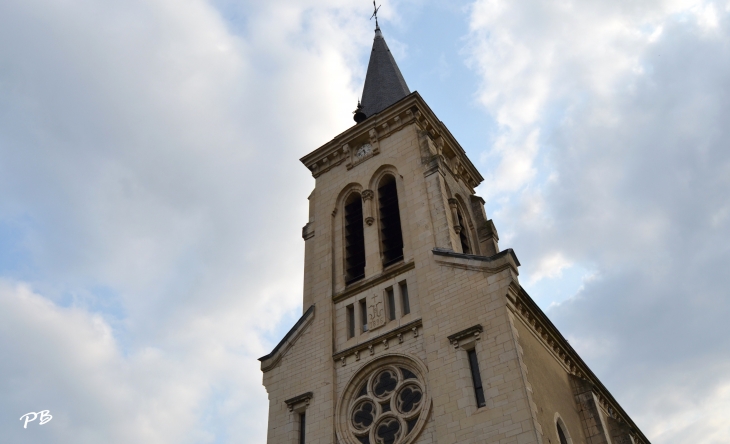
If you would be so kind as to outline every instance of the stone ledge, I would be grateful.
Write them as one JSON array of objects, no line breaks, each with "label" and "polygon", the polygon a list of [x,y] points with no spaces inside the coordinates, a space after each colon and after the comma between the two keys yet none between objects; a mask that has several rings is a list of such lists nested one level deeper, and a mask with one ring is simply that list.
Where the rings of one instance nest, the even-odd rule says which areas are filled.
[{"label": "stone ledge", "polygon": [[290,411],[293,411],[297,407],[299,407],[299,404],[304,404],[304,406],[308,406],[313,396],[313,392],[310,391],[305,393],[286,400],[284,401]]},{"label": "stone ledge", "polygon": [[381,274],[359,281],[348,286],[343,290],[333,296],[333,302],[338,302],[348,297],[366,290],[375,286],[411,269],[415,268],[415,262],[411,260],[411,261],[393,265],[385,269]]},{"label": "stone ledge", "polygon": [[333,360],[336,361],[344,359],[349,355],[356,354],[356,360],[359,360],[359,353],[365,350],[369,350],[371,354],[374,354],[374,347],[376,344],[380,344],[396,337],[402,342],[402,335],[407,332],[411,331],[414,333],[414,337],[418,337],[418,327],[422,326],[422,319],[417,319],[390,331],[384,333],[367,341],[333,354]]},{"label": "stone ledge", "polygon": [[481,324],[477,324],[473,326],[453,334],[448,336],[447,338],[451,344],[458,348],[460,341],[464,339],[474,337],[478,339],[482,332],[483,332],[483,328]]},{"label": "stone ledge", "polygon": [[437,247],[432,250],[433,254],[443,256],[486,262],[491,262],[500,260],[509,255],[518,267],[521,265],[514,252],[511,248],[506,249],[492,256],[484,256],[458,253],[453,251],[440,248]]}]

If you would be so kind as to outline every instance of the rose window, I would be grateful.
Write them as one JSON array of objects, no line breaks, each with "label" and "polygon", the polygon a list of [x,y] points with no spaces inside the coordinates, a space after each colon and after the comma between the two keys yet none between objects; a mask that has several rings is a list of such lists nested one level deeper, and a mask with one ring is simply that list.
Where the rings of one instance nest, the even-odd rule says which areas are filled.
[{"label": "rose window", "polygon": [[404,444],[413,442],[426,420],[430,403],[426,397],[424,367],[406,356],[395,356],[390,359],[386,356],[367,365],[352,379],[339,404],[340,420],[338,424],[338,431],[347,438],[342,441],[354,444]]}]

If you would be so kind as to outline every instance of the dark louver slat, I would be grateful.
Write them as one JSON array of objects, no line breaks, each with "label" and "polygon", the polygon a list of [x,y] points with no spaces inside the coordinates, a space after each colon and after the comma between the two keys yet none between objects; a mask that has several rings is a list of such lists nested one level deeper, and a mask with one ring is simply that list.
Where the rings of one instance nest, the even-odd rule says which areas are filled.
[{"label": "dark louver slat", "polygon": [[403,259],[403,242],[396,184],[395,179],[391,176],[387,176],[383,180],[378,190],[380,213],[380,223],[383,266],[385,267]]},{"label": "dark louver slat", "polygon": [[346,283],[348,284],[364,277],[365,257],[363,222],[362,201],[359,194],[352,197],[352,201],[345,206],[345,244],[346,254]]}]

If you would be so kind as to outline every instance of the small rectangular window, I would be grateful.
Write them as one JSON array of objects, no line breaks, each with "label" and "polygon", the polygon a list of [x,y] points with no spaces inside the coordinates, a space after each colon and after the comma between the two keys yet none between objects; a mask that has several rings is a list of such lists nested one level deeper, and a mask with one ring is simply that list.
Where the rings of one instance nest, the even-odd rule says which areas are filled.
[{"label": "small rectangular window", "polygon": [[395,309],[395,297],[393,287],[390,287],[385,290],[386,291],[386,295],[388,310],[388,316],[389,320],[395,320],[396,316]]},{"label": "small rectangular window", "polygon": [[410,306],[408,293],[407,284],[405,280],[399,284],[401,296],[402,308],[402,315],[406,315],[410,313]]},{"label": "small rectangular window", "polygon": [[361,319],[362,328],[362,332],[367,332],[368,330],[367,317],[367,313],[366,300],[364,299],[359,302],[360,307]]},{"label": "small rectangular window", "polygon": [[486,405],[482,383],[479,368],[476,352],[474,349],[467,351],[468,355],[469,363],[473,382],[477,404],[478,407],[482,407]]},{"label": "small rectangular window", "polygon": [[299,444],[304,444],[305,442],[305,434],[306,418],[305,413],[301,413],[299,416],[300,421],[299,428]]},{"label": "small rectangular window", "polygon": [[347,323],[348,339],[349,339],[355,336],[355,319],[354,306],[352,304],[346,307],[347,317]]}]

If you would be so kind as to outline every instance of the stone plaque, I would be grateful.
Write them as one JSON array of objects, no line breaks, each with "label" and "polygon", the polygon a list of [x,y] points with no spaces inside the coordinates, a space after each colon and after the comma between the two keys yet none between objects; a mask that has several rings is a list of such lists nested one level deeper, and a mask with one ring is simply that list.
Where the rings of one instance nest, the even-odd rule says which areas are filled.
[{"label": "stone plaque", "polygon": [[383,298],[382,294],[376,294],[371,297],[369,301],[368,312],[368,326],[369,330],[374,330],[386,324],[386,319]]}]

